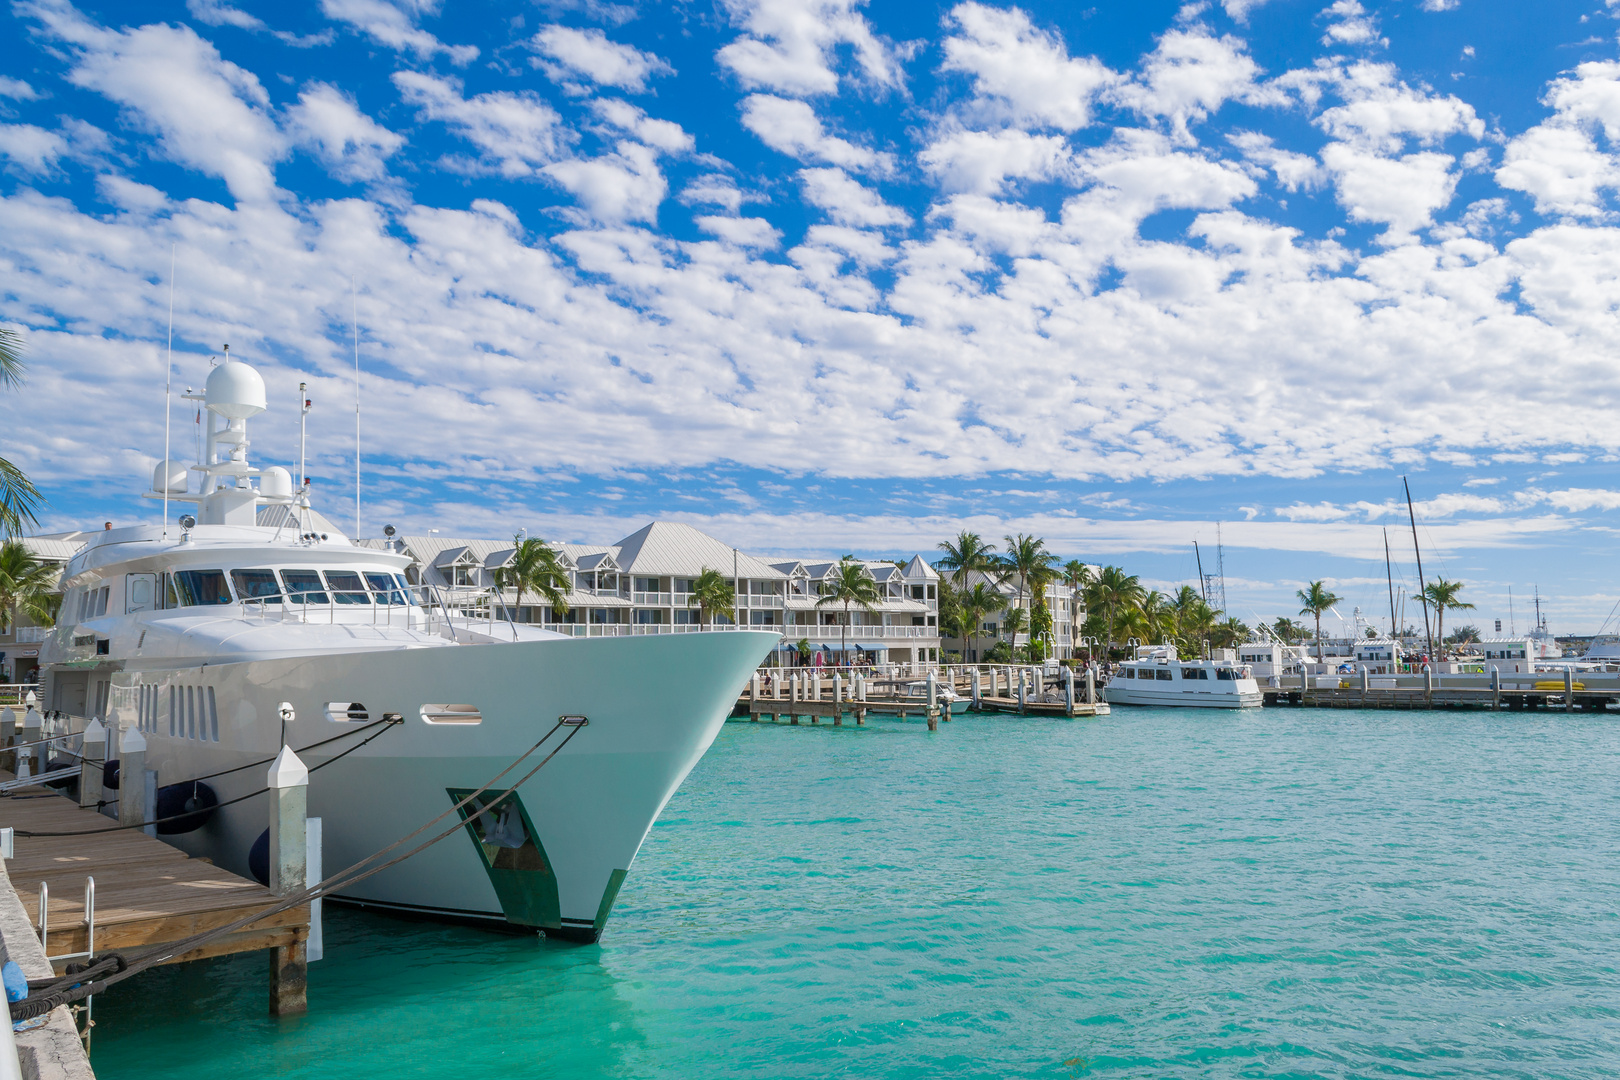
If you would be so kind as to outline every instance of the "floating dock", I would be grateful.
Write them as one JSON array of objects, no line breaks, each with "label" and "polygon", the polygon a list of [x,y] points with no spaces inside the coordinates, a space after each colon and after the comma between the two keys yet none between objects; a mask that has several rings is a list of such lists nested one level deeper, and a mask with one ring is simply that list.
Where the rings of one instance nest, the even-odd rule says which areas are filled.
[{"label": "floating dock", "polygon": [[[137,829],[95,833],[118,822],[47,788],[34,786],[0,800],[0,826],[23,832],[88,834],[69,836],[15,836],[12,858],[5,862],[10,881],[56,972],[90,952],[144,952],[231,923],[276,902],[272,890],[187,854]],[[310,913],[307,905],[283,912],[162,962],[173,963],[241,952],[271,950],[271,1011],[277,1014],[304,1010],[303,955],[310,931]]]}]

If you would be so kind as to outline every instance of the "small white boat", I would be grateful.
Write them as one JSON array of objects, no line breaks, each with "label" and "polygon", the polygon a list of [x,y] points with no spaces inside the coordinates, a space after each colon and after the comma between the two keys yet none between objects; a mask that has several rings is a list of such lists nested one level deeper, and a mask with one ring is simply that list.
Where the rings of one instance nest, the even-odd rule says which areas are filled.
[{"label": "small white boat", "polygon": [[1262,706],[1263,697],[1257,682],[1248,669],[1227,658],[1204,660],[1178,660],[1174,646],[1139,647],[1137,659],[1124,662],[1103,690],[1105,700],[1110,704],[1208,708],[1244,708]]},{"label": "small white boat", "polygon": [[[926,679],[894,685],[898,692],[898,697],[866,702],[868,713],[897,714],[903,710],[908,713],[926,710],[928,695]],[[936,683],[936,701],[942,710],[953,716],[966,713],[971,703],[969,698],[959,695],[945,685]]]}]

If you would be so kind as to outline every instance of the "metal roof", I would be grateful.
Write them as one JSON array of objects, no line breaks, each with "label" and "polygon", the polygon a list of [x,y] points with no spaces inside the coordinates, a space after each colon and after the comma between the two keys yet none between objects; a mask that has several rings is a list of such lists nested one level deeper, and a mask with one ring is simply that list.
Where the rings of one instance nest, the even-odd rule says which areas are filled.
[{"label": "metal roof", "polygon": [[618,542],[619,566],[632,575],[698,577],[704,569],[714,569],[729,576],[734,568],[737,578],[784,580],[788,575],[765,561],[740,551],[688,525],[672,522],[653,522]]}]

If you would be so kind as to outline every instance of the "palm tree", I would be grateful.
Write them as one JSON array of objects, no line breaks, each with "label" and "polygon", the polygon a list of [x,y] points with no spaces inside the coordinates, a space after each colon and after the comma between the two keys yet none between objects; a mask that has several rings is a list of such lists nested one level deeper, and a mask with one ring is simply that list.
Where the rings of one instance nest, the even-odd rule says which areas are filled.
[{"label": "palm tree", "polygon": [[1435,608],[1437,615],[1436,638],[1441,644],[1441,659],[1444,659],[1444,615],[1447,610],[1471,610],[1476,607],[1471,603],[1460,601],[1458,595],[1465,584],[1459,581],[1450,581],[1437,577],[1434,581],[1424,586],[1421,595],[1413,598],[1420,601],[1426,598],[1429,604]]},{"label": "palm tree", "polygon": [[1280,617],[1275,620],[1271,628],[1276,637],[1286,644],[1294,644],[1308,636],[1304,629],[1287,617]]},{"label": "palm tree", "polygon": [[1019,581],[1018,602],[1022,604],[1025,590],[1037,572],[1048,569],[1058,558],[1046,550],[1044,540],[1023,534],[1004,537],[1008,552],[1001,558],[1001,565],[1008,574],[1016,574]]},{"label": "palm tree", "polygon": [[1249,627],[1234,617],[1228,617],[1214,627],[1210,637],[1212,648],[1235,648],[1249,640],[1251,632]]},{"label": "palm tree", "polygon": [[540,539],[519,534],[514,536],[514,552],[509,561],[495,571],[495,582],[498,588],[516,588],[516,608],[521,609],[525,592],[532,592],[544,599],[559,616],[569,611],[566,596],[571,584],[568,572],[559,561],[557,551]]},{"label": "palm tree", "polygon": [[817,608],[831,604],[843,604],[844,614],[840,636],[840,660],[847,662],[846,640],[852,605],[870,613],[875,610],[881,599],[875,580],[863,565],[847,554],[840,562],[831,581],[822,583],[823,594],[816,604]]},{"label": "palm tree", "polygon": [[1004,604],[1004,599],[986,583],[981,581],[975,584],[972,589],[957,593],[956,600],[959,622],[970,637],[964,640],[964,648],[968,647],[969,641],[975,641],[985,616],[1000,610]]},{"label": "palm tree", "polygon": [[1116,639],[1116,627],[1123,611],[1141,601],[1146,592],[1135,575],[1127,575],[1121,567],[1106,567],[1087,588],[1086,600],[1088,609],[1101,611],[1103,615],[1103,626],[1110,651]]},{"label": "palm tree", "polygon": [[705,629],[715,615],[735,609],[736,593],[734,581],[724,577],[719,570],[704,568],[694,583],[693,591],[689,595],[688,606],[698,605],[700,617],[700,626]]},{"label": "palm tree", "polygon": [[1013,607],[1006,610],[1002,618],[1001,629],[1007,636],[1009,646],[1016,647],[1016,636],[1025,629],[1026,613],[1024,609],[1017,607]]},{"label": "palm tree", "polygon": [[0,632],[11,631],[19,611],[26,614],[37,625],[51,625],[55,620],[55,606],[52,602],[52,596],[60,575],[59,568],[37,558],[20,541],[9,540],[0,545]]},{"label": "palm tree", "polygon": [[1211,608],[1197,590],[1185,584],[1169,603],[1174,613],[1175,634],[1178,646],[1184,654],[1202,653],[1202,642],[1213,638],[1220,613]]},{"label": "palm tree", "polygon": [[1341,598],[1326,589],[1321,580],[1310,583],[1307,589],[1297,590],[1297,597],[1303,605],[1300,614],[1312,614],[1315,619],[1315,634],[1319,665],[1323,659],[1321,632],[1321,615],[1340,602]]},{"label": "palm tree", "polygon": [[[1038,643],[1052,632],[1054,621],[1046,599],[1047,587],[1059,577],[1059,572],[1049,565],[1035,567],[1030,571],[1028,582],[1031,594],[1029,613],[1030,654],[1032,663],[1044,658],[1044,647]],[[1037,650],[1042,654],[1037,657]]]},{"label": "palm tree", "polygon": [[974,571],[989,572],[995,564],[994,545],[986,544],[978,534],[963,530],[954,542],[945,540],[936,546],[946,554],[936,564],[936,568],[952,571],[952,579],[958,587],[964,585],[967,578]]},{"label": "palm tree", "polygon": [[[43,498],[23,471],[7,459],[0,458],[0,537],[9,538],[22,532],[25,523],[37,523],[36,514],[43,504]],[[24,366],[21,357],[23,343],[20,334],[0,326],[0,387],[15,388],[21,384]]]}]

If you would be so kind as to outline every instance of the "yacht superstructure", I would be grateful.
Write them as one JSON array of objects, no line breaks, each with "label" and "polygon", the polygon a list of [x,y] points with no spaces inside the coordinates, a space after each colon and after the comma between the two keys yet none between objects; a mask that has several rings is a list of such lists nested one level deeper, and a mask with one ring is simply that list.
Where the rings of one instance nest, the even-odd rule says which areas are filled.
[{"label": "yacht superstructure", "polygon": [[[641,841],[668,799],[714,739],[739,688],[779,638],[776,633],[743,631],[651,637],[573,638],[528,625],[469,617],[405,578],[406,556],[356,545],[344,537],[256,525],[259,507],[285,505],[293,522],[307,520],[308,488],[295,491],[286,470],[248,465],[246,420],[265,408],[263,381],[248,365],[229,360],[211,372],[204,397],[208,418],[204,459],[187,470],[162,462],[154,474],[154,496],[197,504],[181,525],[141,525],[98,533],[65,568],[62,617],[40,652],[45,708],[144,732],[148,763],[163,788],[273,756],[284,743],[302,751],[310,768],[309,813],[323,819],[325,865],[332,870],[369,855],[479,788],[568,716],[579,726],[560,754],[509,799],[470,806],[465,837],[453,837],[357,885],[348,899],[435,915],[508,922],[587,941],[598,936]],[[216,809],[199,828],[166,839],[238,873],[249,873],[251,849],[267,826],[266,803],[261,796]],[[221,804],[264,787],[263,768],[207,779]]]}]

